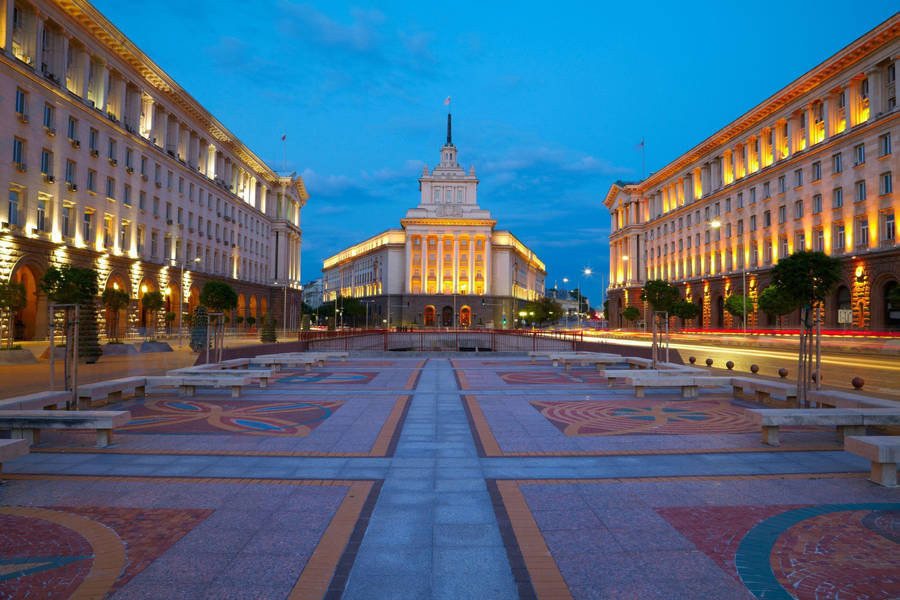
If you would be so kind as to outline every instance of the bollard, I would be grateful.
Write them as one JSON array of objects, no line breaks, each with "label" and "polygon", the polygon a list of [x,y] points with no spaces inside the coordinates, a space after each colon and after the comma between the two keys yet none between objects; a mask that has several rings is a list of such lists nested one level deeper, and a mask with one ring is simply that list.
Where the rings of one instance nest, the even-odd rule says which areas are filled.
[{"label": "bollard", "polygon": [[786,378],[788,374],[788,370],[785,368],[780,368],[778,371],[778,375],[782,378]]},{"label": "bollard", "polygon": [[696,357],[692,356],[690,356],[689,359],[690,364],[692,364],[692,365],[696,363]]},{"label": "bollard", "polygon": [[750,370],[753,374],[757,374],[759,370],[759,366],[756,364],[751,364],[750,369]]},{"label": "bollard", "polygon": [[865,383],[863,378],[857,376],[857,377],[852,378],[851,383],[855,389],[862,389]]},{"label": "bollard", "polygon": [[714,361],[710,358],[707,358],[705,362],[707,367],[712,367]]},{"label": "bollard", "polygon": [[733,361],[730,361],[730,360],[726,362],[726,367],[728,370],[732,370],[734,366],[734,365]]}]

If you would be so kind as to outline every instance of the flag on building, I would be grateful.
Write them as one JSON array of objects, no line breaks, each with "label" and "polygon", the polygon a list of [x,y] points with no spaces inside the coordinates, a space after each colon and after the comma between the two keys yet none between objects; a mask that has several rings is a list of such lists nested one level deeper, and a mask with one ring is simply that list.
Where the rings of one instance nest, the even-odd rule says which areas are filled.
[{"label": "flag on building", "polygon": [[281,141],[285,141],[286,139],[286,134],[284,134],[281,139]]},{"label": "flag on building", "polygon": [[450,96],[448,96],[445,101],[444,104],[449,106],[451,102],[451,100]]},{"label": "flag on building", "polygon": [[639,150],[643,148],[644,146],[644,139],[642,138],[641,142],[633,148],[636,150]]}]

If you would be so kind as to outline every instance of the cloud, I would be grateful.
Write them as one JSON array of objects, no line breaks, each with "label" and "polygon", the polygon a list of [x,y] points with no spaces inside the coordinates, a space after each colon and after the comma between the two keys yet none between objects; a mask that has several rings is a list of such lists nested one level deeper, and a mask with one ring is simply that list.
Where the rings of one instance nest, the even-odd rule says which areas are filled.
[{"label": "cloud", "polygon": [[283,0],[279,5],[281,16],[279,23],[279,31],[287,37],[314,43],[327,48],[341,50],[366,55],[374,55],[379,53],[381,49],[380,37],[376,27],[384,22],[384,16],[380,11],[355,9],[350,12],[354,20],[348,25],[338,23],[309,4],[298,4]]}]

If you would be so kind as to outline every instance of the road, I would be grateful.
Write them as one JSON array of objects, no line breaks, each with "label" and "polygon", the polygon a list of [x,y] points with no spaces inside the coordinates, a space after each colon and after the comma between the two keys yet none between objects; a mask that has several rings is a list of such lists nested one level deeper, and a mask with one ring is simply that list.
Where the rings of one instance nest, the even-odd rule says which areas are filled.
[{"label": "road", "polygon": [[[900,356],[882,356],[844,353],[823,350],[822,355],[823,384],[844,389],[853,389],[850,381],[857,375],[865,380],[864,391],[875,394],[891,396],[900,399]],[[734,371],[748,373],[751,364],[758,364],[761,375],[776,376],[781,367],[789,369],[788,379],[797,376],[797,351],[754,347],[749,345],[741,347],[719,347],[709,344],[696,344],[681,342],[672,342],[669,351],[677,351],[686,364],[690,356],[695,356],[699,365],[704,365],[707,358],[712,358],[715,366],[724,370],[724,364],[730,360],[735,363]],[[644,340],[616,339],[611,341],[618,344],[640,346],[649,346],[651,342]],[[585,341],[594,336],[585,335]]]}]

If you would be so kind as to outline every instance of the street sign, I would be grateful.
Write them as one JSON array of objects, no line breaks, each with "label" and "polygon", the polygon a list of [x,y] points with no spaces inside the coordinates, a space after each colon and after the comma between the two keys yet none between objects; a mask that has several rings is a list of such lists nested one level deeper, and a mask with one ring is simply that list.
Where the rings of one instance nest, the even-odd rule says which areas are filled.
[{"label": "street sign", "polygon": [[852,323],[853,317],[852,313],[852,309],[838,309],[838,324],[848,324]]}]

